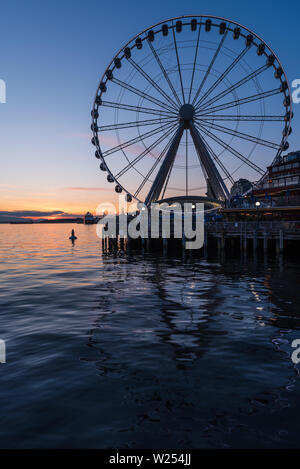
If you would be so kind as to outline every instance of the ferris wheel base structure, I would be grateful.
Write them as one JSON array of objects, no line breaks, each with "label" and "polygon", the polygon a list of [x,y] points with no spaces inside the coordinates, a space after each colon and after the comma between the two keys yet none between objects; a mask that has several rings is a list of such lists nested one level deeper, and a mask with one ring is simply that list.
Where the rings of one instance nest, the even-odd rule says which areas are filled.
[{"label": "ferris wheel base structure", "polygon": [[183,104],[179,111],[180,121],[178,129],[171,143],[168,151],[149,192],[145,200],[147,206],[157,201],[169,174],[173,166],[177,152],[184,130],[185,129],[189,129],[199,160],[199,162],[206,180],[207,186],[207,197],[211,200],[216,200],[223,203],[231,197],[226,186],[223,181],[194,123],[195,107],[190,104]]},{"label": "ferris wheel base structure", "polygon": [[181,205],[183,205],[186,203],[191,204],[195,206],[198,202],[200,205],[200,203],[204,204],[204,211],[211,211],[215,210],[224,206],[224,204],[218,200],[212,199],[207,198],[209,197],[201,196],[195,196],[190,195],[186,196],[178,196],[170,197],[155,201],[158,204],[166,203],[170,205],[177,203]]}]

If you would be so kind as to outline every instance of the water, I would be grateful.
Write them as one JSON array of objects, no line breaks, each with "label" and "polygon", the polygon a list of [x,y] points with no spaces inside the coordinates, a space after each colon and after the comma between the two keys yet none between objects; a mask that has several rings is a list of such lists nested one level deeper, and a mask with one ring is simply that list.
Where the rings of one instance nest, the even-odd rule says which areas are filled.
[{"label": "water", "polygon": [[45,447],[68,448],[240,448],[292,448],[300,445],[299,422],[300,400],[298,370],[291,360],[291,340],[300,337],[300,310],[299,267],[297,262],[277,260],[270,262],[263,259],[184,259],[137,253],[103,256],[94,226],[74,226],[78,238],[73,246],[68,238],[73,225],[0,225],[0,338],[7,342],[7,363],[0,366],[0,447],[15,448]]}]

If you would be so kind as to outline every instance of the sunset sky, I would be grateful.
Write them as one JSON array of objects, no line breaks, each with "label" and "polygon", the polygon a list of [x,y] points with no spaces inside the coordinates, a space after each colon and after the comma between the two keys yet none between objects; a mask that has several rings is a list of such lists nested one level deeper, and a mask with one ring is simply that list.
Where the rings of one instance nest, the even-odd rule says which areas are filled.
[{"label": "sunset sky", "polygon": [[[90,0],[12,1],[2,4],[0,21],[1,53],[0,78],[5,80],[7,88],[7,104],[0,104],[1,139],[0,144],[1,170],[0,175],[0,220],[17,210],[16,217],[27,216],[31,218],[39,218],[69,214],[80,215],[88,210],[95,212],[97,205],[104,201],[117,201],[113,186],[107,183],[105,174],[100,172],[90,140],[90,113],[93,99],[100,76],[115,53],[129,38],[154,23],[174,16],[188,14],[209,14],[222,16],[238,21],[256,32],[275,50],[284,66],[290,81],[300,77],[299,48],[299,20],[300,6],[297,2],[249,1],[233,1],[214,0],[208,5],[195,0],[187,2],[153,0],[149,2],[116,0],[112,2]],[[300,134],[298,130],[300,121],[300,104],[294,106],[293,133],[290,140],[290,150],[300,149]]]}]

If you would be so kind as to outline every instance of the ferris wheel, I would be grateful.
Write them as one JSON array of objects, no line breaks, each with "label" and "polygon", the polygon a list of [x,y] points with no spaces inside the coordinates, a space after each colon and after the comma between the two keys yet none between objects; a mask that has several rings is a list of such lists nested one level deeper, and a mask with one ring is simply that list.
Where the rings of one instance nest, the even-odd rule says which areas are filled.
[{"label": "ferris wheel", "polygon": [[124,192],[128,203],[134,199],[147,204],[168,198],[202,197],[222,203],[230,198],[230,188],[240,177],[255,182],[265,177],[267,166],[280,157],[281,152],[288,149],[288,137],[291,132],[292,107],[291,92],[285,72],[278,58],[269,46],[256,34],[238,23],[220,17],[195,15],[173,18],[156,24],[133,37],[116,54],[101,77],[92,109],[92,142],[96,148],[95,155],[100,161],[100,169],[107,173],[107,181],[115,184],[116,193]]}]

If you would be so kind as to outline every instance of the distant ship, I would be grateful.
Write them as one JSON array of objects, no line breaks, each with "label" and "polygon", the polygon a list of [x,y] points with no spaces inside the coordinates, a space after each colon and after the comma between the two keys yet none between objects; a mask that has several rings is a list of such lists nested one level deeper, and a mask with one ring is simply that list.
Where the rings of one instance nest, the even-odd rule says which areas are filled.
[{"label": "distant ship", "polygon": [[97,219],[97,218],[93,216],[90,212],[87,212],[84,216],[84,224],[88,225],[91,224],[96,224],[98,220]]}]

